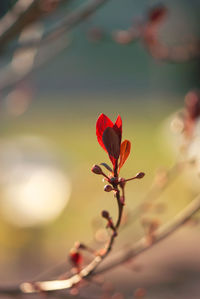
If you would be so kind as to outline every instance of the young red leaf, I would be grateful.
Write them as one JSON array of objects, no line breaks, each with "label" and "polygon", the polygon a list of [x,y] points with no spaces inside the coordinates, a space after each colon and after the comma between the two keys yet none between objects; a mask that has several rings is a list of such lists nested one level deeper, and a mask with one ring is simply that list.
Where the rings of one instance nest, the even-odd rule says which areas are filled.
[{"label": "young red leaf", "polygon": [[102,137],[103,139],[103,134],[106,128],[111,127],[113,127],[113,123],[106,115],[102,114],[101,114],[98,119],[96,125],[96,132],[97,138],[99,143],[106,152],[107,150],[103,142]]},{"label": "young red leaf", "polygon": [[122,120],[120,115],[118,115],[118,116],[115,123],[113,127],[120,138],[120,142],[121,142],[122,132]]},{"label": "young red leaf", "polygon": [[114,166],[116,160],[119,158],[120,150],[120,139],[119,137],[113,128],[109,127],[104,131],[103,136],[103,138],[102,139],[105,147],[109,155],[110,159]]},{"label": "young red leaf", "polygon": [[82,255],[76,250],[72,249],[69,255],[70,260],[74,266],[78,267],[82,263],[83,259]]},{"label": "young red leaf", "polygon": [[120,154],[119,171],[120,169],[123,165],[127,159],[130,153],[131,145],[130,141],[128,140],[124,140],[121,145]]}]

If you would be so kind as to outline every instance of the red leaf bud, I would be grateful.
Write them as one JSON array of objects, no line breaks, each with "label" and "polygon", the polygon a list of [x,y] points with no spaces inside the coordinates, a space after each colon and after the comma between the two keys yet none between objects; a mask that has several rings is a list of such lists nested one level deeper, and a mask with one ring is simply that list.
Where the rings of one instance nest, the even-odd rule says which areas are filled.
[{"label": "red leaf bud", "polygon": [[70,251],[69,258],[70,256],[70,260],[74,266],[78,267],[82,263],[82,259],[83,259],[81,254],[77,251],[77,250],[73,249]]},{"label": "red leaf bud", "polygon": [[104,191],[107,192],[111,192],[113,189],[111,185],[105,185],[104,187]]},{"label": "red leaf bud", "polygon": [[92,169],[91,170],[92,172],[99,175],[103,174],[101,167],[97,165],[93,165]]}]

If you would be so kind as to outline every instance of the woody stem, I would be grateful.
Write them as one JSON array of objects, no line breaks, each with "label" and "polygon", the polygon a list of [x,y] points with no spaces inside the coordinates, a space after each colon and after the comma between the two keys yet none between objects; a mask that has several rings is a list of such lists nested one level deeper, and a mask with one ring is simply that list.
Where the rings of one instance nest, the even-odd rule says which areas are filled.
[{"label": "woody stem", "polygon": [[122,216],[123,208],[123,204],[121,203],[120,196],[120,192],[118,188],[117,187],[116,195],[118,206],[118,218],[115,226],[116,230],[117,230],[120,224]]},{"label": "woody stem", "polygon": [[114,177],[118,177],[118,158],[115,162],[114,169]]}]

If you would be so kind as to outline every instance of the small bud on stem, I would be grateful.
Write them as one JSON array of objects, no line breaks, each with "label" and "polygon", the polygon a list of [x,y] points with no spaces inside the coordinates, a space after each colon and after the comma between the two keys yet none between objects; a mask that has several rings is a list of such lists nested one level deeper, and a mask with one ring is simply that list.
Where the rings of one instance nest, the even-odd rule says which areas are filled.
[{"label": "small bud on stem", "polygon": [[128,179],[127,179],[123,181],[124,183],[135,179],[142,179],[145,175],[145,173],[143,172],[138,172],[140,173],[136,174],[137,175],[132,178]]},{"label": "small bud on stem", "polygon": [[107,192],[111,192],[113,189],[111,185],[105,185],[104,187],[104,191]]},{"label": "small bud on stem", "polygon": [[104,209],[101,213],[102,217],[106,219],[109,219],[110,217],[109,212],[105,210]]},{"label": "small bud on stem", "polygon": [[92,169],[91,170],[92,172],[98,175],[102,175],[103,173],[103,172],[100,166],[96,165],[93,165]]},{"label": "small bud on stem", "polygon": [[83,259],[82,256],[78,251],[79,250],[73,249],[70,251],[69,257],[71,262],[76,268],[80,268],[80,264],[81,265]]},{"label": "small bud on stem", "polygon": [[95,166],[94,164],[91,170],[92,172],[98,175],[102,175],[108,180],[109,180],[108,176],[103,172],[100,166],[95,164]]},{"label": "small bud on stem", "polygon": [[115,235],[116,237],[117,235],[116,228],[115,228],[112,218],[110,216],[109,212],[105,210],[104,209],[101,213],[102,217],[106,219],[107,221],[107,226],[105,227],[110,228],[111,228]]},{"label": "small bud on stem", "polygon": [[140,172],[134,177],[137,179],[142,179],[145,175],[145,173],[144,172]]}]

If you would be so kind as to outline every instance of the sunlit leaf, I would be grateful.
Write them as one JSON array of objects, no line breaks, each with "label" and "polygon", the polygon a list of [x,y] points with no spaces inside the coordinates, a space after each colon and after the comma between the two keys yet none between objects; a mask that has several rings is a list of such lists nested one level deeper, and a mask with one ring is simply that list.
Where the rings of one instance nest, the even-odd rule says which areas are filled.
[{"label": "sunlit leaf", "polygon": [[120,115],[119,114],[114,125],[114,127],[113,127],[120,138],[120,142],[121,142],[122,132],[122,120]]},{"label": "sunlit leaf", "polygon": [[117,159],[119,158],[120,150],[120,139],[119,137],[113,128],[109,127],[104,131],[102,139],[106,149],[110,157],[114,157],[112,158]]},{"label": "sunlit leaf", "polygon": [[131,145],[130,141],[128,140],[124,140],[121,145],[120,152],[120,156],[119,169],[120,171],[120,169],[123,165],[127,159],[130,153]]},{"label": "sunlit leaf", "polygon": [[98,119],[96,125],[96,132],[97,138],[99,143],[106,152],[107,150],[102,139],[103,135],[104,132],[106,128],[111,127],[113,127],[113,123],[112,122],[106,115],[102,114],[101,114]]}]

